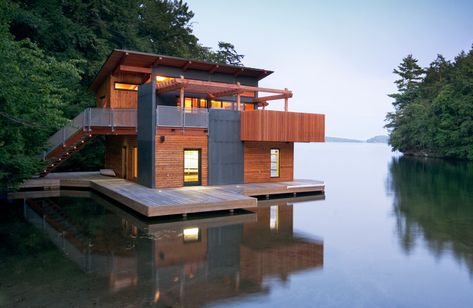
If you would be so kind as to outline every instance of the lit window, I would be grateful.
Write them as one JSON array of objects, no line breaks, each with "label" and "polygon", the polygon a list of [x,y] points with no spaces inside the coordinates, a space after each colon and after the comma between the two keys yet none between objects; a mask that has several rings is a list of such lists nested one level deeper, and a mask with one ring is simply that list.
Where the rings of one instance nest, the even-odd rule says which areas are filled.
[{"label": "lit window", "polygon": [[254,104],[249,103],[245,103],[247,104],[244,104],[244,110],[254,110]]},{"label": "lit window", "polygon": [[221,103],[221,101],[211,100],[211,108],[222,108]]},{"label": "lit window", "polygon": [[200,108],[207,108],[207,100],[205,99],[200,99]]},{"label": "lit window", "polygon": [[233,109],[233,104],[234,103],[225,101],[221,103],[223,103],[223,109],[225,109],[229,110]]},{"label": "lit window", "polygon": [[184,100],[185,102],[184,107],[185,109],[189,109],[192,108],[192,99],[190,98],[185,98]]},{"label": "lit window", "polygon": [[270,160],[270,176],[273,177],[279,177],[280,175],[280,150],[278,149],[271,149],[270,154],[271,155]]},{"label": "lit window", "polygon": [[194,227],[196,228],[187,228],[183,230],[183,236],[184,242],[190,242],[199,241],[199,236],[200,232],[199,228]]},{"label": "lit window", "polygon": [[117,90],[123,90],[134,91],[138,91],[138,85],[134,84],[124,83],[115,82],[114,87]]},{"label": "lit window", "polygon": [[173,79],[173,78],[162,76],[156,76],[156,82],[159,82],[157,83],[162,82],[168,81],[172,79]]}]

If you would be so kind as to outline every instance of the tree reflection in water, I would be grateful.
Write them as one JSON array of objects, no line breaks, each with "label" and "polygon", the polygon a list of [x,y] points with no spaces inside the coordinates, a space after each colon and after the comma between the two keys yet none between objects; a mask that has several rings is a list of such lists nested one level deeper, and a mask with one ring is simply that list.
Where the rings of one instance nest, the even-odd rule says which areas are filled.
[{"label": "tree reflection in water", "polygon": [[394,195],[394,212],[396,217],[397,233],[404,251],[409,254],[419,245],[425,243],[431,253],[439,258],[446,254],[452,254],[457,261],[466,265],[473,276],[473,163],[461,161],[449,161],[437,159],[428,159],[403,156],[392,160],[389,167],[388,190]]}]

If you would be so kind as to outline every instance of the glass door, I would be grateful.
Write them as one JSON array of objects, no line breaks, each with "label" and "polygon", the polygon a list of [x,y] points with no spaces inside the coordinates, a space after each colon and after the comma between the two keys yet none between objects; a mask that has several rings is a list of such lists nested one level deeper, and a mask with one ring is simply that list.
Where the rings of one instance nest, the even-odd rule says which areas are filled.
[{"label": "glass door", "polygon": [[184,185],[186,186],[197,185],[201,185],[201,149],[184,149]]}]

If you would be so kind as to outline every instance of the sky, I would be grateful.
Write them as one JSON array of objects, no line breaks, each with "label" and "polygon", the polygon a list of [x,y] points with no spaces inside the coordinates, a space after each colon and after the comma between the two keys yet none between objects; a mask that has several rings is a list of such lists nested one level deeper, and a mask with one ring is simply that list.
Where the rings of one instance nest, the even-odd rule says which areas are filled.
[{"label": "sky", "polygon": [[[245,55],[242,63],[246,66],[267,69],[275,72],[261,81],[260,86],[276,88],[288,88],[294,92],[294,97],[289,100],[289,110],[326,114],[326,135],[330,136],[365,139],[388,132],[383,128],[386,113],[392,110],[392,100],[386,95],[397,91],[393,82],[397,78],[392,72],[407,54],[413,54],[421,66],[427,66],[440,54],[451,60],[462,50],[468,51],[473,43],[473,1],[415,1],[394,0],[390,1],[324,1],[236,0],[230,1],[188,0],[189,7],[194,12],[193,25],[194,33],[203,45],[216,48],[219,40],[232,43],[240,54]],[[272,109],[283,109],[283,100],[270,102]]]}]

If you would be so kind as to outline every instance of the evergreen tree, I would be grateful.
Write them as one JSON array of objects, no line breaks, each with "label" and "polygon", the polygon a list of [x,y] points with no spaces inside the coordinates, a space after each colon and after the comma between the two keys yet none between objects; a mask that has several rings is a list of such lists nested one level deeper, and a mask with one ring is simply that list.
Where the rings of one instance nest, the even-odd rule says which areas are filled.
[{"label": "evergreen tree", "polygon": [[386,126],[390,131],[390,143],[394,149],[407,154],[420,155],[465,159],[473,160],[473,50],[467,53],[461,52],[452,63],[440,55],[425,69],[420,69],[416,63],[418,61],[409,56],[403,59],[403,63],[394,72],[402,77],[395,82],[400,92],[389,95],[396,100],[392,103],[396,111],[386,114]]}]

